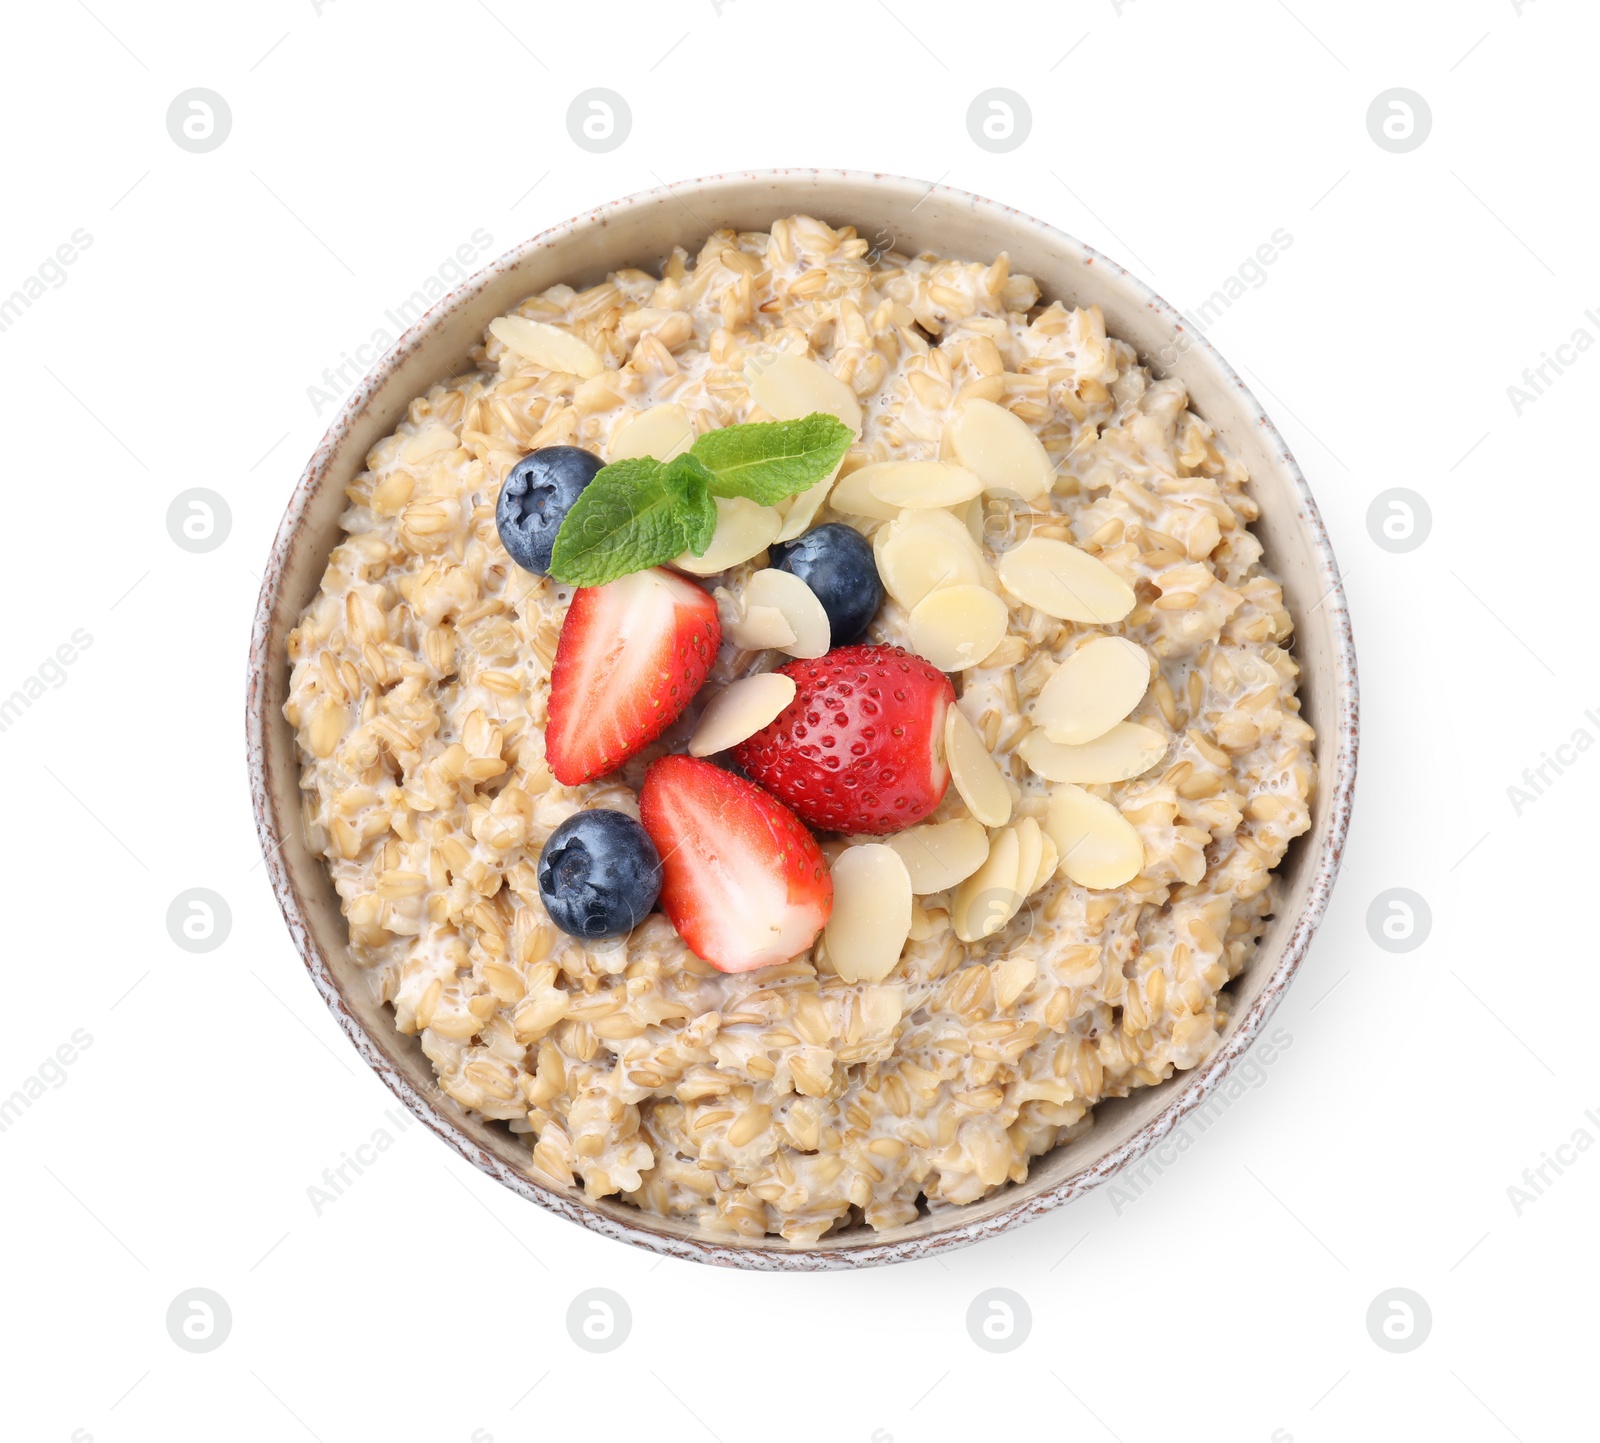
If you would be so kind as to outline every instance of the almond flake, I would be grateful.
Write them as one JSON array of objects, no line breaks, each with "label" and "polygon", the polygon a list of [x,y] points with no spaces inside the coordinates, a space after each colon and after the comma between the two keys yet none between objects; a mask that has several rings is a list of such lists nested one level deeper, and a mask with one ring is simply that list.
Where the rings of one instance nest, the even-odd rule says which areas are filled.
[{"label": "almond flake", "polygon": [[854,392],[825,366],[813,360],[781,352],[749,361],[744,372],[751,397],[773,418],[779,420],[797,420],[818,411],[835,416],[859,437],[862,427],[861,407]]},{"label": "almond flake", "polygon": [[957,937],[966,942],[980,941],[1002,928],[1019,910],[1024,897],[1018,885],[1019,839],[1015,829],[1007,828],[994,835],[985,863],[957,888],[951,907],[951,923]]},{"label": "almond flake", "polygon": [[1140,645],[1120,636],[1101,636],[1090,640],[1073,652],[1052,674],[1037,698],[1031,719],[1051,741],[1078,747],[1104,736],[1138,705],[1149,685],[1151,673],[1150,656]]},{"label": "almond flake", "polygon": [[937,589],[927,594],[910,612],[908,628],[912,649],[946,673],[977,665],[994,649],[1006,632],[1008,611],[1003,599],[981,586],[966,584]]},{"label": "almond flake", "polygon": [[985,518],[983,497],[979,496],[970,501],[963,507],[954,508],[954,514],[962,521],[975,545],[981,549],[985,541],[984,527]]},{"label": "almond flake", "polygon": [[1144,864],[1143,846],[1135,829],[1114,806],[1073,784],[1058,784],[1052,791],[1045,826],[1058,851],[1061,870],[1074,882],[1089,889],[1112,889],[1123,886],[1138,875]]},{"label": "almond flake", "polygon": [[765,728],[792,702],[797,688],[792,678],[770,671],[735,681],[713,696],[702,714],[688,745],[689,755],[696,757],[705,757],[728,749]]},{"label": "almond flake", "polygon": [[1071,745],[1052,741],[1042,729],[1027,733],[1017,745],[1016,751],[1034,772],[1049,781],[1087,785],[1121,782],[1141,775],[1159,762],[1167,751],[1168,740],[1154,729],[1124,720],[1090,743]]},{"label": "almond flake", "polygon": [[781,612],[773,607],[745,607],[742,615],[724,630],[735,644],[746,650],[783,649],[796,642],[795,632]]},{"label": "almond flake", "polygon": [[881,528],[874,538],[874,552],[878,570],[887,590],[902,607],[909,611],[930,592],[940,587],[969,584],[988,586],[991,572],[962,522],[945,510],[903,510],[891,525]]},{"label": "almond flake", "polygon": [[1031,817],[1021,817],[1012,829],[1017,833],[1019,845],[1018,876],[1017,887],[1020,898],[1025,899],[1034,889],[1043,855],[1044,835],[1037,821]]},{"label": "almond flake", "polygon": [[797,658],[815,658],[823,656],[829,649],[831,628],[825,609],[811,588],[799,577],[789,572],[775,569],[763,569],[752,574],[743,589],[748,608],[769,608],[780,613],[794,634],[793,640],[778,648]]},{"label": "almond flake", "polygon": [[1002,827],[1009,820],[1012,809],[1011,794],[1004,777],[978,733],[957,705],[947,708],[944,729],[944,747],[953,783],[974,818],[987,827]]},{"label": "almond flake", "polygon": [[718,586],[713,590],[724,637],[735,646],[747,651],[776,649],[795,642],[795,634],[782,613],[771,607],[751,607],[741,589],[737,594],[725,586]]},{"label": "almond flake", "polygon": [[867,469],[873,473],[866,483],[873,496],[890,507],[920,509],[953,507],[963,505],[982,493],[984,484],[980,477],[963,467],[936,461],[881,462]]},{"label": "almond flake", "polygon": [[665,462],[688,450],[695,439],[695,432],[685,408],[673,402],[652,407],[627,419],[617,428],[609,447],[609,459],[613,462],[624,459],[650,457]]},{"label": "almond flake", "polygon": [[824,933],[824,945],[835,974],[847,982],[881,982],[898,963],[911,928],[913,898],[911,880],[904,862],[892,847],[878,842],[847,846],[830,867],[834,890],[832,911]]},{"label": "almond flake", "polygon": [[944,891],[962,882],[981,866],[988,854],[989,842],[984,826],[970,818],[957,819],[914,827],[894,835],[887,842],[901,857],[910,875],[913,892],[920,896]]},{"label": "almond flake", "polygon": [[1059,864],[1059,854],[1055,844],[1048,832],[1041,830],[1042,845],[1039,866],[1029,890],[1030,894],[1035,893],[1048,883],[1056,872]]},{"label": "almond flake", "polygon": [[705,555],[697,557],[686,551],[670,564],[681,570],[700,577],[716,574],[764,552],[776,539],[782,520],[777,510],[742,497],[724,498],[715,498],[719,521]]},{"label": "almond flake", "polygon": [[1108,624],[1122,620],[1134,607],[1135,597],[1132,587],[1101,561],[1069,543],[1052,538],[1030,537],[1004,554],[997,563],[1000,579],[1005,588],[1020,600],[1049,616],[1082,624]]},{"label": "almond flake", "polygon": [[833,509],[841,514],[861,516],[882,520],[894,520],[903,508],[892,506],[878,499],[872,490],[872,483],[876,474],[888,467],[900,463],[872,463],[858,468],[838,479],[828,500]]},{"label": "almond flake", "polygon": [[794,539],[808,530],[817,512],[828,498],[833,486],[833,477],[828,477],[779,503],[777,508],[783,518],[783,523],[777,538],[780,542]]},{"label": "almond flake", "polygon": [[947,449],[961,465],[977,475],[990,494],[1012,493],[1026,500],[1035,501],[1049,494],[1054,477],[1054,469],[1045,448],[1028,424],[1000,405],[974,396],[963,403],[945,425],[944,440]]},{"label": "almond flake", "polygon": [[588,344],[569,332],[548,324],[517,316],[503,316],[490,323],[489,330],[504,346],[525,358],[552,371],[574,374],[586,379],[596,375],[604,368],[601,358]]}]

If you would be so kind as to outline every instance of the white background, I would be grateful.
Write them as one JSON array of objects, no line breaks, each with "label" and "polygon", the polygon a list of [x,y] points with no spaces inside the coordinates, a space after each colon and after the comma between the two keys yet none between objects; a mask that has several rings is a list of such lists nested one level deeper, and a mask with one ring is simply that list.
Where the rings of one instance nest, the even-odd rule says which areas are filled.
[{"label": "white background", "polygon": [[[7,138],[0,297],[81,226],[93,244],[0,338],[7,450],[2,695],[82,627],[93,643],[3,735],[10,979],[0,1097],[83,1028],[93,1042],[2,1135],[4,1437],[26,1440],[257,1440],[763,1439],[1480,1440],[1591,1438],[1599,1149],[1583,1153],[1518,1215],[1506,1190],[1600,1108],[1593,1025],[1593,823],[1600,757],[1589,752],[1517,816],[1506,789],[1600,706],[1593,656],[1593,408],[1600,355],[1587,353],[1518,417],[1505,389],[1600,307],[1593,186],[1595,13],[1573,0],[1236,0],[1082,0],[997,6],[684,0],[606,6],[283,0],[239,6],[96,0],[9,12],[0,102]],[[1357,819],[1332,909],[1277,1021],[1294,1040],[1254,1090],[1121,1215],[1104,1192],[947,1259],[841,1276],[765,1277],[658,1260],[551,1218],[488,1181],[415,1125],[318,1217],[306,1190],[386,1121],[393,1100],[346,1044],[304,975],[269,894],[249,818],[242,729],[245,651],[260,567],[293,483],[325,427],[306,390],[480,226],[499,251],[597,202],[697,173],[796,164],[885,170],[975,190],[1046,218],[1131,266],[1178,306],[1196,307],[1280,226],[1294,243],[1209,332],[1274,414],[1311,479],[1350,585],[1365,696]],[[566,105],[591,85],[622,92],[634,115],[627,143],[594,156],[568,138]],[[1016,151],[987,154],[966,133],[969,100],[994,85],[1027,97],[1034,129]],[[568,1338],[567,1305],[592,1286],[622,1294],[634,1321],[622,1348],[596,1357]],[[221,893],[233,912],[225,945],[193,956],[167,937],[167,905],[191,886]],[[221,548],[193,556],[168,539],[168,503],[197,485],[226,497],[233,527]],[[1434,119],[1425,145],[1392,155],[1368,136],[1368,102],[1392,85],[1422,93]],[[220,149],[191,155],[168,138],[167,105],[195,85],[227,98],[233,129]],[[1024,1346],[995,1356],[968,1338],[966,1308],[992,1286],[1020,1292],[1033,1314]],[[1368,935],[1367,906],[1391,886],[1424,895],[1434,918],[1425,944],[1395,956]],[[167,1305],[194,1286],[221,1294],[233,1316],[224,1346],[197,1356],[168,1337]],[[1396,1286],[1427,1299],[1433,1328],[1421,1348],[1395,1356],[1368,1337],[1368,1304]],[[1428,498],[1432,534],[1406,555],[1373,543],[1367,507],[1391,486]]]}]

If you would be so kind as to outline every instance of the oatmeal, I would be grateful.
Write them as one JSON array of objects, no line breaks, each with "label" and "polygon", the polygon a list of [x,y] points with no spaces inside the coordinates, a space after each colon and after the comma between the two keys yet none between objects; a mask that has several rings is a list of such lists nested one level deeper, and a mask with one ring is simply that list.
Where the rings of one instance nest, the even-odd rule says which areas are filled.
[{"label": "oatmeal", "polygon": [[[1094,1105],[1198,1065],[1215,1048],[1238,976],[1273,909],[1273,869],[1308,823],[1316,769],[1280,587],[1262,564],[1247,476],[1171,379],[1154,379],[1094,309],[1041,304],[1035,284],[1006,265],[881,254],[853,232],[795,215],[762,234],[719,232],[654,275],[628,269],[583,292],[556,285],[490,326],[472,374],[420,396],[355,481],[321,588],[288,641],[307,828],[340,896],[355,960],[458,1103],[527,1137],[529,1174],[729,1235],[809,1242],[858,1220],[882,1230],[1025,1178],[1031,1161],[1092,1124]],[[774,503],[719,494],[702,539],[667,570],[639,571],[712,642],[694,700],[643,750],[607,752],[601,720],[580,715],[570,733],[610,769],[569,787],[551,767],[552,677],[575,589],[511,560],[495,523],[501,485],[528,453],[554,446],[669,462],[718,429],[818,414],[836,417],[851,434],[838,474]],[[638,821],[658,842],[661,816],[691,830],[702,781],[728,749],[753,782],[716,770],[733,806],[765,806],[787,781],[779,753],[806,688],[845,687],[899,647],[926,707],[926,810],[912,819],[898,794],[875,797],[872,826],[813,829],[784,853],[795,875],[751,877],[789,900],[773,962],[725,972],[693,953],[668,913],[637,907],[617,935],[581,936],[552,919],[546,848],[564,822],[599,808]],[[835,522],[862,535],[886,593],[840,664],[842,601],[769,561]],[[617,876],[654,853],[618,819]],[[678,810],[651,798],[646,774],[679,779]]]}]

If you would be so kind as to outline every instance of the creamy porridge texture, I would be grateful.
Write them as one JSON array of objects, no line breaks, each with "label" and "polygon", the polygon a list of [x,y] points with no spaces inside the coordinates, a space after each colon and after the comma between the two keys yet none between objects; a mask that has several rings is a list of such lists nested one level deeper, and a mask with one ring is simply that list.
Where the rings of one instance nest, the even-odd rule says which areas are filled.
[{"label": "creamy porridge texture", "polygon": [[[582,292],[556,285],[489,328],[473,373],[428,391],[350,485],[341,541],[289,645],[307,829],[340,894],[355,958],[404,1033],[418,1034],[446,1094],[527,1137],[532,1175],[742,1237],[808,1242],[859,1220],[882,1230],[1025,1178],[1031,1161],[1092,1124],[1093,1105],[1193,1067],[1213,1051],[1239,974],[1273,909],[1273,869],[1307,825],[1317,773],[1279,584],[1262,566],[1247,478],[1172,380],[1154,379],[1093,309],[1041,304],[1035,283],[1006,266],[870,251],[854,232],[795,215],[763,234],[719,232],[654,275],[630,269]],[[775,668],[808,653],[809,591],[771,580],[767,548],[831,521],[868,535],[888,592],[862,641],[906,647],[950,675],[957,697],[935,740],[955,779],[917,829],[864,837],[817,833],[834,878],[833,916],[813,947],[777,965],[726,973],[697,958],[660,911],[619,937],[577,938],[551,924],[537,878],[542,845],[576,811],[602,806],[637,818],[646,765],[670,753],[719,754],[776,716],[795,692]],[[709,551],[680,560],[716,598],[723,638],[703,691],[658,740],[598,781],[564,787],[545,760],[552,669],[574,588],[513,565],[495,528],[500,484],[528,451],[557,444],[665,460],[714,427],[829,411],[858,433],[834,479],[773,507],[723,499]],[[862,899],[899,897],[908,876],[910,906],[901,922]]]}]

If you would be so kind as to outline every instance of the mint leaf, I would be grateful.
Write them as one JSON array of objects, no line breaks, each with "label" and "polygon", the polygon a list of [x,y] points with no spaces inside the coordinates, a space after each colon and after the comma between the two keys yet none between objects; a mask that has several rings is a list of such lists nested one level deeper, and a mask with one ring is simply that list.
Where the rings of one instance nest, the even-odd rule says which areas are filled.
[{"label": "mint leaf", "polygon": [[696,556],[702,556],[710,544],[717,522],[718,514],[710,489],[712,474],[698,458],[689,453],[682,453],[666,465],[663,481],[671,489],[676,489],[679,500],[678,515],[684,530],[686,549]]},{"label": "mint leaf", "polygon": [[744,497],[769,506],[824,480],[837,467],[854,437],[850,429],[830,414],[815,412],[799,420],[739,424],[699,435],[688,454],[703,464],[710,474],[710,494],[724,498]]},{"label": "mint leaf", "polygon": [[664,463],[662,477],[665,484],[682,500],[704,490],[708,495],[712,474],[703,463],[691,453],[686,452],[674,457],[670,462]]},{"label": "mint leaf", "polygon": [[693,499],[693,514],[684,517],[686,549],[697,557],[703,556],[711,543],[719,517],[718,509],[708,490]]},{"label": "mint leaf", "polygon": [[560,581],[589,588],[671,560],[686,551],[704,556],[719,520],[715,498],[744,497],[768,506],[819,483],[836,469],[852,440],[852,432],[832,416],[818,412],[798,420],[732,426],[701,435],[690,450],[667,463],[648,457],[625,459],[602,468],[581,493],[562,522],[553,547],[549,575]]},{"label": "mint leaf", "polygon": [[[703,509],[691,493],[709,483],[647,457],[627,459],[602,468],[581,493],[563,521],[553,546],[550,573],[557,580],[581,586],[598,586],[626,574],[652,567],[683,553],[691,537],[685,514],[694,518],[693,533],[697,538],[703,530]],[[707,505],[710,496],[702,489]]]}]

